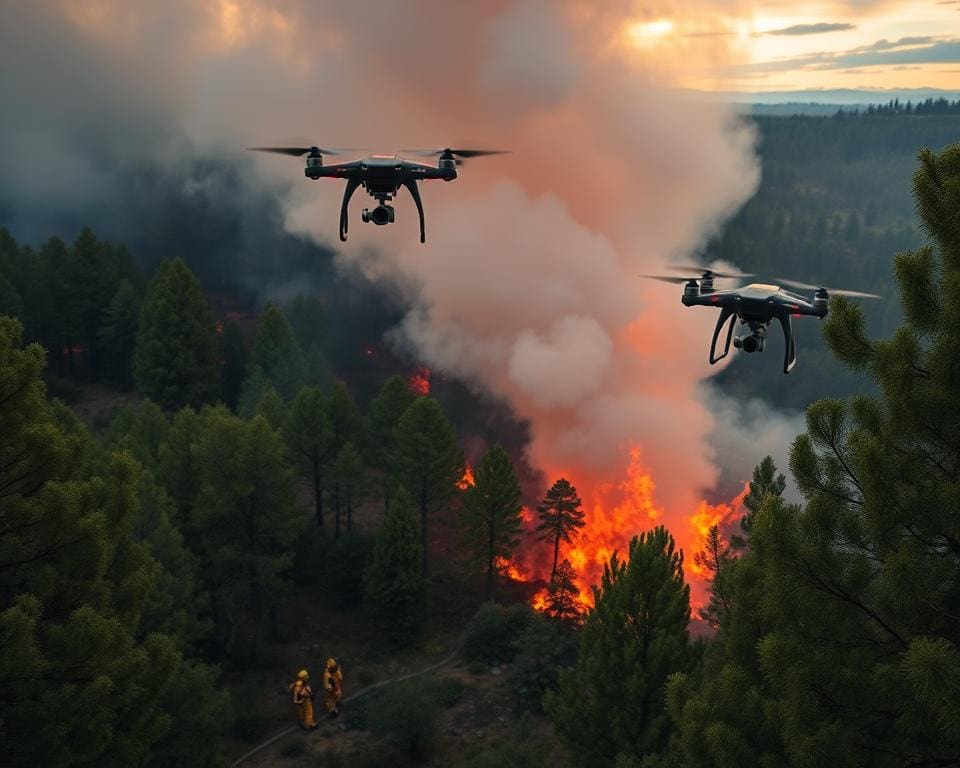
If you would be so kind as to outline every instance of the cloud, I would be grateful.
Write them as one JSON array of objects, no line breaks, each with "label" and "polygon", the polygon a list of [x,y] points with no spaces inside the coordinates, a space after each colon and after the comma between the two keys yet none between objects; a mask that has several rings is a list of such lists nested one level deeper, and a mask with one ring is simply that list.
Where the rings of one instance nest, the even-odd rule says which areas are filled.
[{"label": "cloud", "polygon": [[815,23],[811,24],[798,24],[783,28],[767,31],[761,34],[770,35],[779,35],[796,36],[820,34],[838,31],[845,31],[855,29],[856,25],[849,23]]}]

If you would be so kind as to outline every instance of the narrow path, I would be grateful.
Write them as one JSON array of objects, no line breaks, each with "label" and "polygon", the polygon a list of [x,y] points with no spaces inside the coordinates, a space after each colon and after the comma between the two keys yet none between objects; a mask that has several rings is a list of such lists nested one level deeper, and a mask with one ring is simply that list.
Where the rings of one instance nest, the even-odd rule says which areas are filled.
[{"label": "narrow path", "polygon": [[[376,689],[417,677],[440,669],[454,661],[462,647],[464,639],[462,635],[456,646],[449,655],[437,662],[427,667],[412,673],[378,682],[365,687],[342,700],[342,704],[347,704],[364,696]],[[235,768],[247,760],[282,738],[299,730],[299,725],[294,725],[275,735],[247,752],[231,764],[231,768]]]}]

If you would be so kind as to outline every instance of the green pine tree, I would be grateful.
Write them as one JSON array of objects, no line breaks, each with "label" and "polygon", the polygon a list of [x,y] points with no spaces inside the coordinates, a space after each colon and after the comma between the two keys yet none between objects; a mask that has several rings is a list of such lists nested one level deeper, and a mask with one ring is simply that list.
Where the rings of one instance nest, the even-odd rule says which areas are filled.
[{"label": "green pine tree", "polygon": [[181,258],[162,263],[150,283],[141,308],[133,366],[138,391],[168,409],[185,405],[198,406],[214,399],[219,391],[219,373],[217,365],[217,345],[213,318],[197,280]]},{"label": "green pine tree", "polygon": [[98,340],[104,372],[107,378],[125,390],[131,389],[133,385],[133,358],[135,350],[140,310],[140,299],[130,282],[123,279],[103,314],[102,323],[99,328]]},{"label": "green pine tree", "polygon": [[554,483],[537,509],[540,522],[537,528],[539,540],[552,544],[554,549],[551,573],[551,581],[556,574],[559,556],[559,546],[561,539],[571,545],[578,529],[585,525],[582,503],[574,486],[564,478],[560,478]]},{"label": "green pine tree", "polygon": [[243,383],[246,377],[247,365],[247,352],[242,333],[238,325],[232,321],[227,321],[224,326],[223,334],[220,338],[220,356],[222,361],[221,382],[224,401],[231,409],[237,409]]},{"label": "green pine tree", "polygon": [[717,628],[730,611],[730,590],[727,584],[728,568],[733,559],[730,546],[724,542],[718,525],[714,525],[709,529],[705,545],[705,549],[694,554],[694,562],[704,571],[710,574],[709,601],[699,612],[702,619]]},{"label": "green pine tree", "polygon": [[498,563],[510,558],[518,543],[522,527],[521,512],[521,490],[511,461],[502,447],[498,443],[489,449],[475,470],[475,482],[465,490],[463,498],[463,510],[461,518],[464,534],[464,545],[471,561],[480,565],[485,574],[484,601],[493,601],[494,577],[503,569]]},{"label": "green pine tree", "polygon": [[292,404],[286,435],[286,439],[297,473],[310,484],[313,492],[315,508],[315,522],[322,529],[325,523],[323,502],[331,463],[336,455],[334,436],[327,413],[327,402],[320,387],[303,387]]},{"label": "green pine tree", "polygon": [[415,637],[425,617],[427,581],[421,573],[422,556],[417,515],[410,496],[402,485],[398,490],[377,534],[372,556],[364,573],[364,602],[374,622],[396,643],[408,643]]},{"label": "green pine tree", "polygon": [[777,469],[772,457],[766,456],[753,471],[753,478],[749,485],[749,490],[742,503],[749,510],[741,519],[740,523],[744,536],[733,535],[731,542],[733,549],[739,551],[748,546],[753,515],[758,511],[768,493],[781,497],[785,488],[786,480],[783,474],[777,474]]},{"label": "green pine tree", "polygon": [[622,563],[615,552],[605,569],[599,588],[594,588],[595,605],[586,618],[581,634],[579,658],[573,667],[561,673],[558,691],[545,694],[545,709],[578,765],[613,766],[619,758],[642,760],[644,765],[652,765],[666,755],[672,726],[665,707],[665,686],[670,675],[688,669],[693,658],[686,631],[690,619],[689,588],[684,582],[681,553],[675,550],[674,540],[662,526],[631,540],[628,559]]},{"label": "green pine tree", "polygon": [[408,489],[420,514],[421,527],[422,573],[428,575],[428,528],[430,519],[442,511],[459,492],[457,484],[464,475],[464,458],[458,444],[455,430],[444,414],[438,402],[433,397],[421,397],[414,401],[402,415],[395,428],[397,477]]},{"label": "green pine tree", "polygon": [[402,415],[415,399],[405,379],[398,375],[393,375],[385,381],[376,397],[370,402],[365,419],[365,432],[366,436],[365,455],[369,465],[380,472],[381,480],[381,491],[385,509],[389,508],[390,491],[395,479],[395,459],[396,447],[395,428]]},{"label": "green pine tree", "polygon": [[341,509],[346,517],[346,531],[353,532],[353,514],[366,495],[367,489],[366,469],[360,454],[352,442],[347,442],[339,452],[332,468],[332,483],[334,500],[335,536],[340,534]]},{"label": "green pine tree", "polygon": [[233,659],[242,662],[255,660],[259,655],[266,630],[277,601],[289,586],[294,542],[300,531],[302,518],[294,509],[292,472],[287,465],[282,439],[261,415],[246,423],[221,406],[207,414],[199,440],[200,488],[193,514],[202,544],[204,572],[212,590],[217,609],[217,619],[225,652]]},{"label": "green pine tree", "polygon": [[303,354],[283,313],[274,303],[268,303],[259,317],[250,355],[250,365],[258,367],[267,380],[286,402],[292,400],[303,384]]}]

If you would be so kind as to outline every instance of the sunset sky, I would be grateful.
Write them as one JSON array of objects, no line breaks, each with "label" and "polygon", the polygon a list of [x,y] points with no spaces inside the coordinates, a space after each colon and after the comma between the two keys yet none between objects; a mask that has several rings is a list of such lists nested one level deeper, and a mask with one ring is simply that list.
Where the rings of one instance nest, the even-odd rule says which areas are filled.
[{"label": "sunset sky", "polygon": [[[646,55],[690,62],[678,73],[681,85],[706,90],[752,91],[851,88],[912,88],[929,87],[960,90],[960,0],[847,0],[838,2],[701,3],[695,12],[641,18],[626,27],[627,38]],[[717,54],[718,50],[727,54],[725,62]]]}]

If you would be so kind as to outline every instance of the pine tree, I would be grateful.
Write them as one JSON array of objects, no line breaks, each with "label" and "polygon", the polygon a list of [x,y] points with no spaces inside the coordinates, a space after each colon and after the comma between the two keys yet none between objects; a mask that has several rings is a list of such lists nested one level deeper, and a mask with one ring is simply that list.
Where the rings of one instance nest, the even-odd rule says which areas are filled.
[{"label": "pine tree", "polygon": [[546,601],[545,614],[552,619],[567,626],[578,626],[583,618],[575,572],[568,559],[564,559],[558,567],[555,574],[548,587],[548,593]]},{"label": "pine tree", "polygon": [[493,601],[494,576],[502,569],[497,562],[509,559],[518,543],[522,525],[520,514],[521,508],[521,490],[512,463],[502,447],[498,443],[489,449],[476,468],[474,484],[466,489],[463,499],[463,512],[461,520],[465,535],[465,547],[472,561],[481,564],[485,573],[484,601]]},{"label": "pine tree", "polygon": [[[267,621],[278,599],[288,586],[288,574],[293,558],[293,543],[300,530],[301,517],[294,510],[292,474],[286,463],[283,441],[261,415],[246,423],[221,406],[206,415],[198,447],[201,470],[201,482],[194,512],[195,524],[202,540],[204,572],[216,600],[217,616],[226,655],[241,662],[258,658]],[[241,634],[251,640],[249,647],[240,648]]]},{"label": "pine tree", "polygon": [[304,387],[298,394],[291,407],[291,414],[286,435],[286,440],[298,474],[310,483],[313,491],[315,507],[315,522],[321,529],[325,524],[323,503],[330,463],[336,455],[334,448],[334,435],[328,419],[326,398],[318,387]]},{"label": "pine tree", "polygon": [[333,450],[335,455],[343,448],[346,443],[353,442],[355,446],[363,441],[363,422],[355,402],[343,381],[337,381],[334,385],[329,396],[326,401],[326,412],[333,438]]},{"label": "pine tree", "polygon": [[422,569],[424,575],[428,574],[428,529],[429,519],[440,512],[459,492],[457,484],[464,474],[464,457],[458,445],[456,433],[436,400],[430,397],[421,397],[414,401],[398,421],[395,432],[397,477],[408,489],[420,513],[421,525]]},{"label": "pine tree", "polygon": [[421,573],[422,556],[417,517],[410,495],[400,486],[377,534],[372,556],[364,575],[364,603],[376,624],[395,642],[408,643],[414,638],[425,617],[427,581]]},{"label": "pine tree", "polygon": [[219,391],[219,372],[217,366],[217,346],[213,318],[197,280],[180,258],[162,263],[149,285],[141,309],[133,367],[138,390],[167,409],[186,405],[198,406],[214,399]]},{"label": "pine tree", "polygon": [[142,638],[136,632],[143,600],[150,587],[150,561],[145,549],[130,539],[129,532],[137,503],[138,469],[131,457],[123,452],[114,455],[102,475],[83,470],[89,437],[67,410],[46,405],[41,377],[45,355],[40,345],[18,348],[22,325],[9,318],[0,318],[0,500],[0,707],[0,761],[6,766],[61,766],[100,762],[143,763],[169,722],[159,707],[159,697],[180,660],[172,639],[157,634]]},{"label": "pine tree", "polygon": [[362,458],[352,442],[347,442],[339,452],[333,466],[332,473],[332,481],[335,504],[335,536],[339,535],[341,510],[346,514],[346,530],[351,533],[353,529],[353,513],[366,495],[366,473]]},{"label": "pine tree", "polygon": [[389,508],[390,489],[395,480],[395,455],[396,449],[395,428],[405,410],[412,404],[415,398],[406,381],[400,375],[393,375],[385,381],[376,397],[370,402],[365,419],[365,454],[368,464],[381,473],[381,491],[385,509]]},{"label": "pine tree", "polygon": [[133,287],[127,280],[123,280],[103,314],[102,324],[99,329],[98,342],[100,347],[103,370],[108,379],[126,390],[133,387],[133,362],[140,309],[140,299]]},{"label": "pine tree", "polygon": [[258,367],[267,380],[286,402],[293,399],[303,383],[303,357],[302,352],[282,311],[274,303],[268,303],[259,317],[250,355],[250,365]]},{"label": "pine tree", "polygon": [[551,573],[551,581],[556,574],[559,555],[559,546],[561,539],[571,545],[577,530],[585,525],[582,503],[574,486],[564,478],[560,478],[554,483],[537,509],[540,523],[536,529],[539,535],[538,540],[553,544],[554,549]]},{"label": "pine tree", "polygon": [[283,434],[287,430],[290,414],[282,398],[272,386],[268,386],[256,406],[253,416],[263,416],[272,428]]},{"label": "pine tree", "polygon": [[627,562],[620,561],[616,553],[605,567],[599,588],[594,587],[595,605],[586,618],[580,637],[580,652],[576,665],[560,674],[558,691],[545,694],[545,710],[554,722],[555,729],[579,763],[594,766],[613,766],[618,759],[636,759],[650,765],[666,754],[672,726],[665,708],[665,687],[670,675],[687,670],[692,660],[687,631],[690,615],[689,588],[684,582],[681,553],[676,551],[673,539],[662,526],[632,539]]},{"label": "pine tree", "polygon": [[730,601],[729,588],[727,584],[727,570],[733,559],[730,548],[723,540],[718,525],[712,525],[708,532],[704,550],[695,553],[694,562],[699,567],[710,574],[709,603],[699,611],[701,618],[712,626],[717,628],[730,610]]},{"label": "pine tree", "polygon": [[749,485],[749,491],[742,501],[748,512],[741,518],[740,525],[745,535],[741,537],[736,535],[732,537],[731,543],[734,550],[741,550],[748,546],[753,515],[758,511],[768,493],[780,497],[785,489],[786,481],[784,474],[777,474],[777,469],[772,457],[766,456],[753,471],[753,478]]},{"label": "pine tree", "polygon": [[241,331],[238,325],[232,321],[227,321],[224,326],[223,334],[220,338],[220,356],[222,361],[221,378],[221,384],[224,401],[231,409],[237,409],[243,383],[246,377],[247,359],[247,351]]}]

